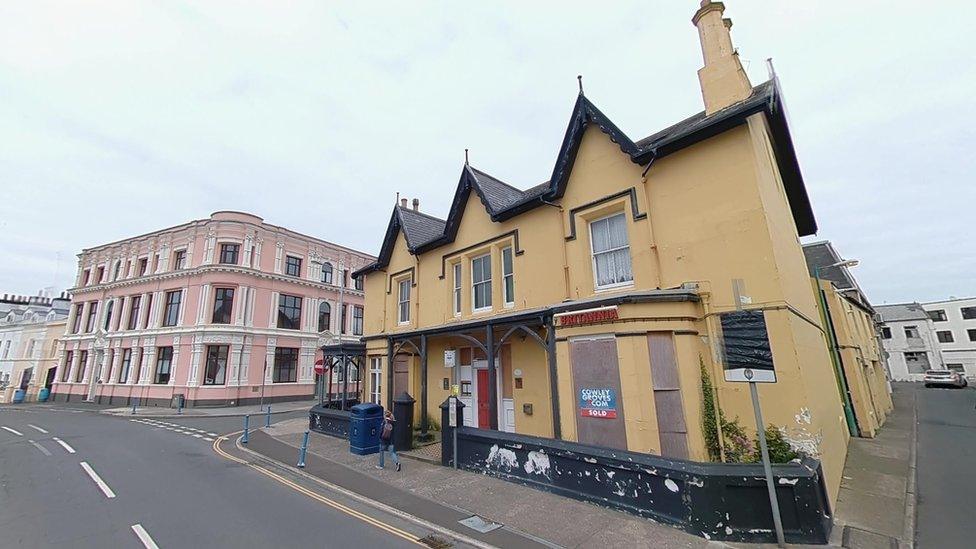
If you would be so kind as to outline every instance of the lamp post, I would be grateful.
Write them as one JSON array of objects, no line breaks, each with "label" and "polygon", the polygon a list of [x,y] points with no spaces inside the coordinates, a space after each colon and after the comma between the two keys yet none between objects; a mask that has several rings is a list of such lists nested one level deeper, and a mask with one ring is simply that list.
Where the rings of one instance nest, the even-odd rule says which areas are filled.
[{"label": "lamp post", "polygon": [[844,413],[850,434],[854,436],[860,436],[853,410],[850,392],[845,373],[842,367],[842,360],[839,353],[834,327],[829,311],[825,293],[821,287],[820,269],[836,267],[854,267],[859,264],[859,260],[842,260],[830,265],[824,266],[818,266],[814,268],[814,277],[816,281],[818,295],[830,349],[830,353],[842,399]]}]

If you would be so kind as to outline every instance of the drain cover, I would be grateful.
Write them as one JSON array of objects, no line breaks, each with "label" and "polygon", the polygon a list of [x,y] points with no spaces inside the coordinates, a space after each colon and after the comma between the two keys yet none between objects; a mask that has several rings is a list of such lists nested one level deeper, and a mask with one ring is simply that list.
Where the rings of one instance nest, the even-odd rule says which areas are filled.
[{"label": "drain cover", "polygon": [[482,517],[475,515],[472,516],[457,522],[481,533],[487,533],[502,527],[502,524],[492,522],[487,520]]}]

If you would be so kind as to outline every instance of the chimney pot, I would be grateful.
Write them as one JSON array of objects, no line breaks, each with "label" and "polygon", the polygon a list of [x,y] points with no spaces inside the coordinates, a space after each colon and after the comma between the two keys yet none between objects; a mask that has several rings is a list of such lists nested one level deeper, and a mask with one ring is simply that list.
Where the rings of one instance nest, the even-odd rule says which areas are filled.
[{"label": "chimney pot", "polygon": [[413,210],[415,211],[419,211],[419,207],[420,203],[419,199],[415,198],[412,201]]},{"label": "chimney pot", "polygon": [[710,0],[702,0],[700,9],[693,15],[692,22],[698,29],[703,56],[704,66],[698,73],[707,116],[748,98],[752,92],[752,87],[742,67],[731,39],[730,31],[732,24],[731,20],[723,17],[725,7],[723,3]]},{"label": "chimney pot", "polygon": [[408,199],[406,198],[401,198],[400,203],[401,207],[406,208],[408,207]]}]

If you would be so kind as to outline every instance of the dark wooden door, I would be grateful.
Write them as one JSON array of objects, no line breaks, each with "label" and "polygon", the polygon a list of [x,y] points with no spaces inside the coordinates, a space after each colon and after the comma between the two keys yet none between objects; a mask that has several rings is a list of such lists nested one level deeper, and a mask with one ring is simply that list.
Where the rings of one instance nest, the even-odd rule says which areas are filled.
[{"label": "dark wooden door", "polygon": [[53,367],[48,370],[46,379],[44,387],[50,389],[52,388],[56,373],[56,369],[57,368]]},{"label": "dark wooden door", "polygon": [[[573,340],[570,345],[574,392],[573,399],[575,403],[578,438],[579,442],[594,445],[627,450],[627,441],[623,405],[623,398],[620,392],[620,379],[616,341],[612,336],[602,338]],[[581,404],[594,404],[592,400],[584,403],[583,400],[595,394],[606,396],[597,406],[581,406]]]},{"label": "dark wooden door", "polygon": [[478,427],[485,429],[489,428],[489,378],[487,369],[477,369],[477,397],[478,419]]}]

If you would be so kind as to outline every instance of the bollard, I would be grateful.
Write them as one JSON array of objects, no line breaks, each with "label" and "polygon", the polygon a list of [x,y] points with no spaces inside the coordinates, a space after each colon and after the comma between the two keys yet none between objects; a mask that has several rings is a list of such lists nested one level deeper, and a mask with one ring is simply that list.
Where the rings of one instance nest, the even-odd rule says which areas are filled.
[{"label": "bollard", "polygon": [[271,405],[269,404],[267,409],[266,418],[266,422],[265,426],[266,428],[270,428],[271,424]]},{"label": "bollard", "polygon": [[244,432],[240,442],[243,444],[247,444],[249,435],[249,415],[245,415],[243,420],[244,426]]},{"label": "bollard", "polygon": [[179,401],[178,409],[177,411],[177,415],[182,415],[183,405],[183,401],[182,397]]},{"label": "bollard", "polygon": [[305,467],[305,463],[308,444],[309,438],[309,431],[305,430],[302,445],[300,448],[299,459],[297,465],[300,469]]}]

